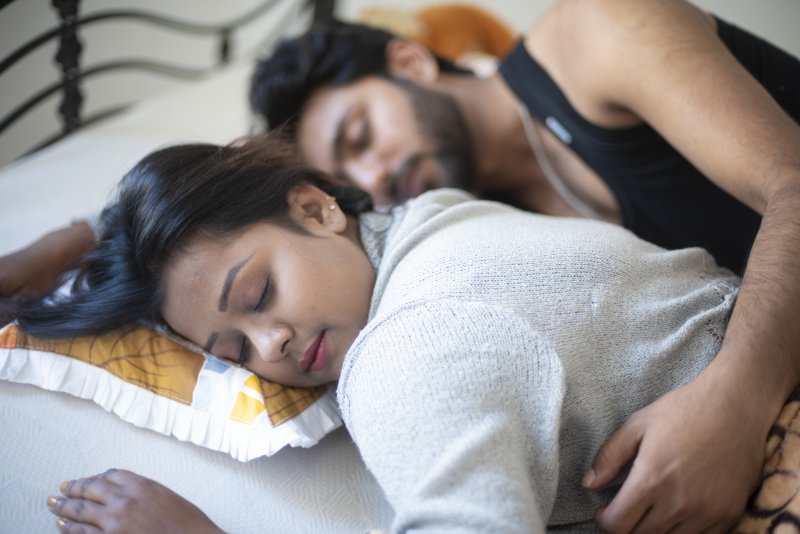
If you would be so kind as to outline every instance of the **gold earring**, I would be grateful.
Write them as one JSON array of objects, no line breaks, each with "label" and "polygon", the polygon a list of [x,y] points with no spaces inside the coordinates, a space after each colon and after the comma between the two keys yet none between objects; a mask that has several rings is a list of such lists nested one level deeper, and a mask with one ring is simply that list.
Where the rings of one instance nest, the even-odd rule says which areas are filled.
[{"label": "gold earring", "polygon": [[328,201],[332,203],[329,206],[329,210],[334,211],[336,208],[335,198],[331,196],[327,196],[326,199]]}]

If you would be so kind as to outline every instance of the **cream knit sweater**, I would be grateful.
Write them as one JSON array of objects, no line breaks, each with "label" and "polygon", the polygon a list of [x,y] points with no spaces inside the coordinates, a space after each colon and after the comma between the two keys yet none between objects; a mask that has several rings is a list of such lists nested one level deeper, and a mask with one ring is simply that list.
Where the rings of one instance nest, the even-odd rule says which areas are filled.
[{"label": "cream knit sweater", "polygon": [[544,532],[546,526],[573,525],[566,530],[585,529],[595,507],[614,493],[590,494],[579,485],[599,446],[631,413],[696,376],[717,353],[736,294],[739,280],[699,248],[668,252],[640,240],[621,227],[592,221],[553,218],[526,213],[496,203],[476,201],[461,191],[438,190],[426,194],[387,215],[369,214],[361,217],[362,241],[378,273],[368,323],[347,354],[337,393],[344,420],[364,458],[396,512],[393,531],[478,532]]}]

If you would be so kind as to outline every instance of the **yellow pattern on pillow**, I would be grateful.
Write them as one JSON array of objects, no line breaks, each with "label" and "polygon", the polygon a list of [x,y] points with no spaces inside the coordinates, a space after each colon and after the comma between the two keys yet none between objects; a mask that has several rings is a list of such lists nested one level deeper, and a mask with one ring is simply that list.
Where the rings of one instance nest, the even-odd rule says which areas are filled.
[{"label": "yellow pattern on pillow", "polygon": [[133,326],[117,330],[104,335],[52,340],[36,338],[18,330],[17,325],[11,325],[0,336],[0,348],[25,348],[59,354],[80,360],[103,369],[127,382],[186,404],[191,404],[195,384],[204,360],[202,356],[191,352],[171,339],[143,326]]},{"label": "yellow pattern on pillow", "polygon": [[[204,364],[205,357],[186,348],[167,336],[144,326],[136,325],[113,331],[103,335],[53,340],[36,338],[20,331],[14,324],[0,332],[0,348],[25,348],[64,355],[80,360],[103,369],[127,382],[148,390],[158,395],[191,405],[197,378]],[[326,387],[308,388],[291,388],[272,383],[251,374],[244,385],[253,391],[254,396],[239,392],[230,417],[249,424],[265,409],[272,424],[277,425],[301,413],[324,394]]]},{"label": "yellow pattern on pillow", "polygon": [[750,497],[746,512],[731,532],[737,534],[757,534],[777,532],[797,532],[800,528],[800,388],[789,397],[770,432],[767,441],[764,463],[758,487]]},{"label": "yellow pattern on pillow", "polygon": [[0,329],[0,379],[31,384],[92,400],[129,422],[230,454],[242,461],[272,452],[285,445],[311,446],[327,433],[341,424],[333,393],[324,386],[313,388],[291,388],[269,382],[229,362],[193,350],[179,340],[145,326],[135,325],[100,335],[57,340],[39,339],[20,331],[15,323]]}]

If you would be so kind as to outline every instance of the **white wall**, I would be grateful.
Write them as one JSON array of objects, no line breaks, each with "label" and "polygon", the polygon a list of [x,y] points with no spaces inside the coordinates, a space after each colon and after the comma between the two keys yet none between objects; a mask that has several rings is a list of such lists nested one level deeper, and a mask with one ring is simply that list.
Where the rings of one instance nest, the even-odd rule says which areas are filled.
[{"label": "white wall", "polygon": [[[730,22],[749,30],[800,57],[800,0],[693,0],[694,4],[714,13]],[[556,0],[467,0],[464,2],[480,6],[500,16],[510,26],[520,32],[525,31]],[[364,6],[383,5],[412,9],[441,2],[425,0],[338,0],[337,10],[343,17],[354,17]]]},{"label": "white wall", "polygon": [[[121,56],[157,59],[167,55],[173,61],[203,67],[213,63],[215,42],[207,37],[177,37],[162,29],[148,29],[137,23],[115,22],[84,29],[84,40],[92,44],[85,48],[83,64],[88,65]],[[800,57],[800,0],[696,0],[697,4],[768,39]],[[81,9],[83,14],[133,5],[139,9],[153,10],[191,21],[209,23],[235,17],[249,10],[261,0],[83,0]],[[39,50],[29,59],[11,69],[0,78],[0,118],[44,83],[58,80],[58,74],[52,60],[56,46],[51,44]],[[53,26],[57,22],[50,0],[17,0],[0,11],[0,57],[4,56],[26,39]],[[100,75],[86,92],[85,111],[89,112],[158,92],[175,85],[152,74],[131,73]],[[37,109],[35,113],[6,131],[0,142],[0,165],[11,160],[52,132],[59,100],[53,97]],[[472,0],[476,4],[496,13],[519,32],[525,31],[554,0]],[[337,0],[337,14],[350,18],[367,5],[388,5],[412,9],[433,3],[429,0]],[[236,40],[238,52],[251,56],[265,48],[264,37],[275,18],[246,27]],[[300,0],[279,0],[277,19],[296,9]]]},{"label": "white wall", "polygon": [[746,29],[762,37],[796,56],[800,58],[800,0],[694,0],[695,4],[707,10],[736,25]]},{"label": "white wall", "polygon": [[[81,66],[85,67],[120,58],[134,58],[156,60],[188,67],[204,68],[215,65],[217,40],[211,36],[185,35],[133,21],[104,21],[94,25],[86,25],[80,31],[84,45]],[[82,16],[104,11],[127,8],[153,12],[194,23],[213,24],[231,20],[249,12],[264,0],[84,0],[79,4]],[[140,99],[183,83],[146,72],[110,73],[99,74],[85,86],[83,111],[87,114],[123,103]],[[55,61],[56,43],[49,43],[32,54],[0,76],[0,118],[46,84],[58,81],[60,75]],[[17,0],[0,11],[0,59],[27,40],[56,26],[59,20],[50,0]],[[37,108],[33,114],[17,122],[0,136],[0,165],[10,161],[54,132],[60,97],[52,96]],[[267,48],[276,22],[297,12],[303,0],[279,0],[277,7],[270,15],[256,19],[234,35],[234,55],[251,58]]]}]

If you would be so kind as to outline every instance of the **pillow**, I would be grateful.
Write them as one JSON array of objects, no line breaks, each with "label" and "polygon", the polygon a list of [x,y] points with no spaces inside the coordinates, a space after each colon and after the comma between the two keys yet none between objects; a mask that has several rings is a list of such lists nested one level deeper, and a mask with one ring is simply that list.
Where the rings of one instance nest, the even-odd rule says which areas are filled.
[{"label": "pillow", "polygon": [[33,385],[91,400],[130,423],[228,454],[241,462],[273,453],[285,446],[312,446],[327,433],[341,425],[333,387],[291,388],[271,383],[238,366],[195,349],[179,339],[141,325],[135,325],[97,336],[55,340],[38,339],[21,332],[14,322],[0,329],[0,379]]},{"label": "pillow", "polygon": [[795,390],[783,407],[768,435],[766,446],[765,459],[758,486],[749,499],[745,513],[731,532],[744,533],[762,533],[782,531],[781,526],[787,531],[796,532],[800,521],[800,388]]}]

